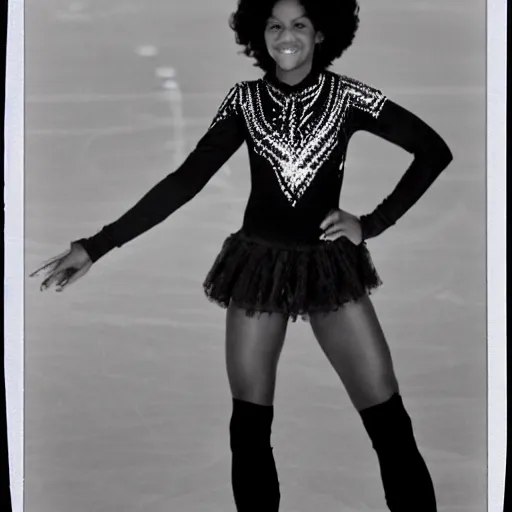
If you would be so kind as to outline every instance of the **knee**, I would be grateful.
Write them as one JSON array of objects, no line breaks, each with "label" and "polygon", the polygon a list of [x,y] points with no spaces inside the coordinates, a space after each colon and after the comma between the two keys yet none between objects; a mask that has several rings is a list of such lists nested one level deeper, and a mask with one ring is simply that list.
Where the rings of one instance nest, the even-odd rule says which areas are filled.
[{"label": "knee", "polygon": [[233,398],[233,408],[229,427],[230,431],[230,443],[232,451],[256,451],[270,447],[271,428],[273,420],[274,412],[272,405],[263,405],[235,398]]},{"label": "knee", "polygon": [[228,352],[227,357],[227,366],[228,378],[232,397],[237,400],[262,406],[272,406],[274,399],[276,376],[276,363],[258,360],[257,356],[252,354],[234,357],[232,353]]},{"label": "knee", "polygon": [[273,405],[274,397],[273,386],[246,386],[232,386],[232,391],[233,399],[238,401],[255,405],[268,407]]},{"label": "knee", "polygon": [[393,370],[394,369],[386,369],[377,381],[377,385],[373,396],[369,398],[374,402],[374,406],[375,405],[382,403],[390,399],[394,395],[400,392],[398,381]]},{"label": "knee", "polygon": [[248,403],[261,406],[272,406],[274,400],[275,380],[275,373],[270,371],[267,367],[260,365],[255,365],[250,368],[245,367],[242,365],[229,364],[228,369],[228,375],[232,397],[240,402]]},{"label": "knee", "polygon": [[380,378],[375,378],[372,385],[366,387],[358,392],[352,393],[352,400],[357,410],[359,411],[382,404],[386,402],[395,395],[400,393],[399,385],[394,373],[385,372]]},{"label": "knee", "polygon": [[412,453],[416,448],[412,422],[410,417],[403,403],[402,397],[399,393],[395,393],[389,399],[366,408],[360,411],[360,415],[365,427],[371,438],[375,449],[386,452],[393,451],[398,455],[401,453]]}]

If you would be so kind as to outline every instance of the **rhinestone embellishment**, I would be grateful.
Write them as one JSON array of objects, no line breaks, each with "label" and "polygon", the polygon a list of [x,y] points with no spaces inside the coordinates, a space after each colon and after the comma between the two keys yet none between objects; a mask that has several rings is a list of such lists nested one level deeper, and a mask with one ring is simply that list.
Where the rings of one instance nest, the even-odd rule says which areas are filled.
[{"label": "rhinestone embellishment", "polygon": [[350,109],[355,108],[362,110],[375,118],[379,116],[386,99],[381,92],[354,79],[332,73],[321,73],[314,84],[299,92],[285,93],[264,79],[250,82],[241,82],[230,90],[212,123],[211,127],[231,115],[238,113],[243,117],[250,139],[247,141],[258,155],[264,158],[272,167],[280,187],[292,207],[295,207],[314,179],[321,167],[329,160],[341,139],[340,132]]}]

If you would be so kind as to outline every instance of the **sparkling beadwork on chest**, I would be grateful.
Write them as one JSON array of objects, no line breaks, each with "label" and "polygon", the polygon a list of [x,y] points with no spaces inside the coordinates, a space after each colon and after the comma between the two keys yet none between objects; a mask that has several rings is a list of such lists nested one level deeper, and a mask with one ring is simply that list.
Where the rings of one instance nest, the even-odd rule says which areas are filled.
[{"label": "sparkling beadwork on chest", "polygon": [[338,135],[343,116],[343,108],[337,98],[335,86],[326,91],[326,79],[322,76],[318,83],[298,93],[285,94],[265,81],[258,82],[255,87],[245,89],[243,98],[242,110],[255,152],[267,160],[274,169],[280,188],[292,206],[295,206],[308,188],[319,170],[332,154],[338,142]]},{"label": "sparkling beadwork on chest", "polygon": [[374,117],[378,116],[385,98],[381,93],[354,80],[345,80],[333,74],[321,74],[314,84],[298,92],[288,93],[283,92],[264,79],[253,82],[243,82],[225,101],[217,117],[218,121],[236,109],[243,117],[249,136],[248,143],[255,152],[269,163],[273,169],[280,188],[293,208],[308,189],[321,167],[332,157],[340,141],[340,132],[349,109],[355,106],[364,110]]}]

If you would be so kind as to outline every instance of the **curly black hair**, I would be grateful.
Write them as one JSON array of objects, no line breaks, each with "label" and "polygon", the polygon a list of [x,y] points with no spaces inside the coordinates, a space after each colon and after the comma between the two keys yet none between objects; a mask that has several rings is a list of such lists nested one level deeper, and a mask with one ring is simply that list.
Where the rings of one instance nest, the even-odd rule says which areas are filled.
[{"label": "curly black hair", "polygon": [[[324,40],[314,55],[313,66],[317,69],[326,69],[352,45],[359,23],[359,6],[357,0],[299,0],[316,31],[320,31],[324,35]],[[237,10],[230,15],[229,26],[235,31],[236,42],[245,47],[242,53],[256,60],[255,66],[259,67],[268,73],[275,69],[275,62],[269,54],[266,47],[264,36],[265,25],[272,12],[274,6],[278,0],[238,0]]]}]

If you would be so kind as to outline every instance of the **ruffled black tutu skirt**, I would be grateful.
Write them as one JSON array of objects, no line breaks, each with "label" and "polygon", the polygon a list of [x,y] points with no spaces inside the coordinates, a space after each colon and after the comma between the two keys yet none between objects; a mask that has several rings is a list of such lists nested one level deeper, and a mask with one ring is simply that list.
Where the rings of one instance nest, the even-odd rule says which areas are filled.
[{"label": "ruffled black tutu skirt", "polygon": [[294,321],[300,316],[305,320],[313,313],[327,313],[334,311],[347,302],[356,301],[382,284],[365,243],[356,246],[344,236],[332,242],[325,241],[318,244],[303,245],[276,243],[246,233],[242,230],[230,235],[225,241],[203,284],[204,291],[209,300],[226,309],[231,302],[245,310],[249,317],[259,312],[284,314]]}]

